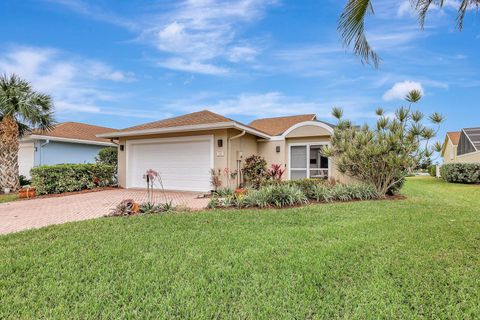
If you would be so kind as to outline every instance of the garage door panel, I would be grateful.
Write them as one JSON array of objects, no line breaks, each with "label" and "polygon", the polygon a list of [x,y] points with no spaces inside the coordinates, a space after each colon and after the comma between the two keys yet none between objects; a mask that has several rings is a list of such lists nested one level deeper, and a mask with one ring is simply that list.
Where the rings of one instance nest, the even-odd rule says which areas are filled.
[{"label": "garage door panel", "polygon": [[148,142],[132,144],[130,148],[130,154],[131,160],[129,161],[130,179],[128,187],[141,188],[146,188],[146,182],[143,178],[143,175],[149,168],[159,172],[165,189],[178,190],[206,191],[210,189],[210,169],[213,165],[212,160],[212,143],[209,137],[203,140],[195,141],[163,142],[158,142],[152,143]]}]

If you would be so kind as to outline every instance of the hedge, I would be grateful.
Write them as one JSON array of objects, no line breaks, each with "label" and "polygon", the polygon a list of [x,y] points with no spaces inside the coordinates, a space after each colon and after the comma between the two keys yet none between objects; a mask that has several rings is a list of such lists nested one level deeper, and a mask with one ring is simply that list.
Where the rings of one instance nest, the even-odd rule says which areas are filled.
[{"label": "hedge", "polygon": [[113,185],[115,182],[115,170],[114,166],[103,164],[61,164],[50,166],[40,166],[32,169],[31,174],[32,178],[31,183],[36,189],[37,194],[55,194],[82,190]]},{"label": "hedge", "polygon": [[473,184],[480,183],[480,163],[450,163],[442,165],[441,170],[441,176],[445,181],[455,183],[460,183]]}]

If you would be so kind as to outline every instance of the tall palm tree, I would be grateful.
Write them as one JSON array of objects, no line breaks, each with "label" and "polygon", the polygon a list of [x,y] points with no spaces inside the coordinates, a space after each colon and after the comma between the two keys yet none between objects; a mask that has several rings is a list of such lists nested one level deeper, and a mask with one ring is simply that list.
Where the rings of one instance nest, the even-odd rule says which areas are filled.
[{"label": "tall palm tree", "polygon": [[39,129],[43,131],[51,129],[54,124],[53,115],[53,105],[51,97],[48,95],[34,91],[29,83],[15,75],[8,76],[5,74],[0,76],[0,187],[5,188],[10,188],[13,192],[19,189],[18,161],[19,139],[27,130]]},{"label": "tall palm tree", "polygon": [[[353,44],[353,50],[355,54],[361,58],[364,63],[372,64],[377,68],[380,62],[380,57],[371,47],[365,34],[365,20],[369,14],[374,14],[373,0],[347,0],[347,3],[340,17],[338,28],[343,40],[344,46],[348,47]],[[413,9],[417,12],[421,29],[423,28],[427,14],[431,8],[439,6],[444,7],[446,0],[410,0]],[[457,26],[460,31],[463,27],[463,22],[465,14],[468,9],[473,7],[480,8],[480,0],[460,0],[457,17]]]}]

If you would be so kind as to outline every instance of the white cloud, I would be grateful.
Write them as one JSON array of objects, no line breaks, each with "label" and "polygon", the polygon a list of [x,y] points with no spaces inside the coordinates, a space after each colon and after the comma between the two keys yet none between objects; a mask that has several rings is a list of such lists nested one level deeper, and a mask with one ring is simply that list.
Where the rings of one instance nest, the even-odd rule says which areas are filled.
[{"label": "white cloud", "polygon": [[262,93],[243,93],[236,96],[224,98],[217,98],[209,94],[203,94],[199,96],[183,100],[178,100],[173,103],[167,104],[171,110],[176,110],[183,113],[192,112],[205,109],[227,116],[242,116],[254,118],[304,114],[317,114],[320,119],[326,119],[332,121],[331,110],[333,106],[341,106],[345,112],[345,116],[349,119],[366,119],[375,117],[373,108],[371,108],[375,101],[369,97],[358,96],[340,97],[333,97],[322,99],[321,101],[286,95],[280,92],[273,91]]},{"label": "white cloud", "polygon": [[50,94],[54,99],[55,108],[59,112],[76,112],[101,113],[102,109],[96,106],[98,102],[115,100],[117,96],[107,90],[98,90],[100,81],[124,82],[133,80],[133,75],[117,70],[106,64],[98,61],[69,56],[62,52],[51,48],[21,47],[15,47],[0,56],[0,73],[16,74],[30,82],[36,90]]},{"label": "white cloud", "polygon": [[421,83],[413,81],[405,81],[403,82],[398,82],[393,85],[392,88],[387,91],[383,96],[383,100],[388,101],[399,99],[404,99],[407,94],[412,90],[417,90],[421,92],[423,95],[424,91]]},{"label": "white cloud", "polygon": [[101,8],[98,4],[89,4],[81,0],[44,0],[65,7],[71,10],[96,20],[103,21],[125,28],[138,34],[139,40],[153,45],[163,56],[154,58],[157,65],[174,70],[215,75],[223,75],[231,71],[227,68],[218,66],[223,63],[238,63],[243,61],[252,62],[261,49],[246,44],[246,39],[242,38],[242,27],[262,18],[266,8],[277,3],[277,0],[188,0],[176,1],[168,5],[155,4],[151,6],[151,13],[127,19]]},{"label": "white cloud", "polygon": [[196,73],[214,75],[224,75],[228,73],[229,69],[217,66],[213,64],[206,63],[195,61],[190,61],[185,59],[179,58],[173,58],[163,61],[159,62],[158,65],[165,68],[169,69],[189,72]]},{"label": "white cloud", "polygon": [[270,0],[237,0],[233,1],[215,0],[191,0],[181,2],[171,10],[148,22],[149,26],[144,29],[141,38],[154,44],[157,49],[168,56],[162,61],[158,65],[182,71],[220,75],[226,73],[227,68],[217,66],[220,61],[227,61],[233,63],[244,61],[252,61],[259,52],[259,48],[244,44],[246,40],[241,37],[241,26],[261,18],[266,7],[277,2]]},{"label": "white cloud", "polygon": [[398,6],[397,15],[400,17],[406,16],[407,15],[412,16],[415,12],[409,0],[405,0]]}]

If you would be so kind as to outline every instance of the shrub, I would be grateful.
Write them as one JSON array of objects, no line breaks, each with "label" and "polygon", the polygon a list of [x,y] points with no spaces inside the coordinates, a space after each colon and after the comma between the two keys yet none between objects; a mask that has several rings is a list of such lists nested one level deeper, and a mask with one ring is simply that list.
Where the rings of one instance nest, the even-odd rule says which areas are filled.
[{"label": "shrub", "polygon": [[355,183],[353,184],[338,184],[334,186],[322,185],[315,185],[314,190],[313,196],[312,198],[320,202],[344,201],[361,200],[371,200],[381,198],[374,186],[370,184],[362,183]]},{"label": "shrub", "polygon": [[95,159],[97,164],[104,164],[112,166],[117,169],[118,159],[118,153],[117,148],[113,147],[107,147],[99,150],[97,157]]},{"label": "shrub", "polygon": [[436,177],[437,166],[435,165],[430,165],[428,168],[428,172],[430,176],[435,177]]},{"label": "shrub", "polygon": [[145,203],[142,203],[139,208],[139,213],[144,214],[151,214],[162,213],[166,211],[162,205],[157,205],[153,203],[149,202]]},{"label": "shrub", "polygon": [[214,192],[217,196],[221,197],[232,196],[234,194],[234,190],[230,188],[226,187],[225,188],[221,188],[217,190]]},{"label": "shrub", "polygon": [[263,183],[262,186],[278,185],[283,184],[281,185],[286,185],[295,186],[301,189],[304,194],[309,198],[314,199],[313,195],[314,189],[317,185],[329,185],[329,181],[322,179],[309,179],[308,178],[304,179],[290,180],[284,181],[268,180]]},{"label": "shrub", "polygon": [[442,165],[441,169],[441,175],[444,180],[448,182],[457,183],[464,183],[468,184],[475,183],[480,183],[480,163],[451,163]]},{"label": "shrub", "polygon": [[245,197],[244,202],[261,208],[273,206],[276,207],[282,207],[289,206],[300,205],[308,203],[308,199],[299,187],[291,185],[285,184],[280,184],[276,185],[273,185],[261,187],[259,190],[250,190]]},{"label": "shrub", "polygon": [[281,165],[279,164],[272,164],[270,168],[270,169],[267,170],[267,173],[270,178],[274,180],[281,181],[282,179],[282,177],[286,169]]},{"label": "shrub", "polygon": [[[374,185],[378,192],[383,195],[390,193],[396,193],[402,185],[405,174],[411,171],[437,151],[441,150],[441,145],[437,142],[432,149],[430,143],[437,133],[433,128],[423,124],[424,115],[420,111],[412,109],[412,105],[421,99],[421,92],[412,89],[405,98],[411,105],[398,108],[392,117],[387,117],[384,111],[379,107],[376,111],[378,118],[374,128],[365,124],[361,127],[354,126],[351,121],[342,119],[342,110],[334,107],[333,114],[339,121],[331,140],[331,146],[324,149],[324,156],[335,157],[337,168],[343,174]],[[432,123],[438,126],[444,119],[439,113],[434,113],[428,118]]]},{"label": "shrub", "polygon": [[268,177],[268,173],[266,168],[267,164],[266,160],[262,157],[257,155],[253,155],[246,159],[242,170],[244,177],[246,180],[247,184],[253,188],[258,189],[264,181],[266,181]]},{"label": "shrub", "polygon": [[101,164],[60,164],[62,165],[44,166],[36,167],[31,170],[32,180],[31,179],[32,186],[36,188],[37,194],[55,194],[82,190],[113,185],[114,183],[115,168],[113,166]]}]

